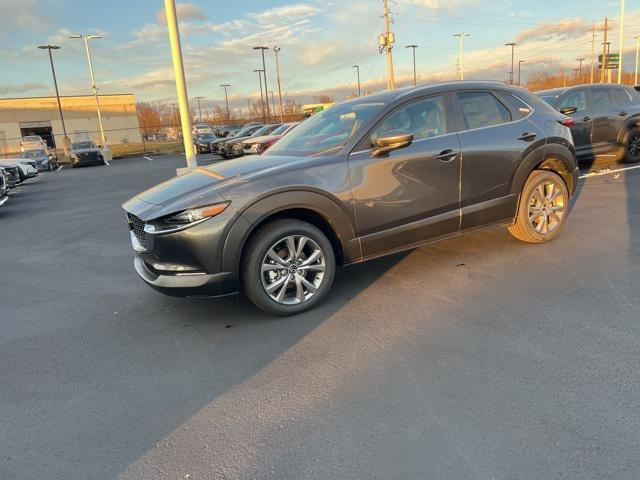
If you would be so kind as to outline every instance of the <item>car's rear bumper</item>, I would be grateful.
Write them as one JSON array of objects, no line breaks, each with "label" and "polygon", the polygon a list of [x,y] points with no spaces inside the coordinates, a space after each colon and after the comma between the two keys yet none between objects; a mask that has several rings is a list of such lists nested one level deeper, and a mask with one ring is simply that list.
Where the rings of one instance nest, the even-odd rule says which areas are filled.
[{"label": "car's rear bumper", "polygon": [[208,274],[204,272],[189,272],[170,274],[160,273],[144,261],[143,257],[137,254],[134,256],[134,267],[137,273],[143,281],[156,290],[169,296],[190,297],[198,296],[210,297],[223,296],[237,293],[237,285],[232,274],[228,272],[223,272],[215,274]]}]

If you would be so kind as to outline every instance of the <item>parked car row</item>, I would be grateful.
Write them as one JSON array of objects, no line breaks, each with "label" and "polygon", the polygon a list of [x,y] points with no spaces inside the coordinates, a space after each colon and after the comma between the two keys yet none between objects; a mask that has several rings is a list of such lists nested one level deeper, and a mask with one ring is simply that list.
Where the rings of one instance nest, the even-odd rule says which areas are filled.
[{"label": "parked car row", "polygon": [[29,179],[36,177],[39,172],[46,172],[58,167],[55,157],[47,155],[47,153],[38,143],[35,149],[31,150],[27,149],[23,151],[19,157],[0,160],[0,205],[3,205],[9,198],[10,191]]}]

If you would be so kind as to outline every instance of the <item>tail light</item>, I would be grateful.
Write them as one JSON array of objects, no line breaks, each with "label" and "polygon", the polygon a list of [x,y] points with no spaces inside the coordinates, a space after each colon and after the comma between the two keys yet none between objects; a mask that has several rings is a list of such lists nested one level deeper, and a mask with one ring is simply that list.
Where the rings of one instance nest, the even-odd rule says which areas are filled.
[{"label": "tail light", "polygon": [[567,117],[565,118],[557,121],[561,124],[567,127],[571,127],[574,126],[574,119],[570,117]]}]

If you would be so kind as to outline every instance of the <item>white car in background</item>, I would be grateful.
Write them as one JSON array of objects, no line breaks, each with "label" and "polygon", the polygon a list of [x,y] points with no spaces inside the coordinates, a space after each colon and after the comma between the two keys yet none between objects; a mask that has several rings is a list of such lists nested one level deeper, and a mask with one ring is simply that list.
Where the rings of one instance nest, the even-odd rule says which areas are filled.
[{"label": "white car in background", "polygon": [[30,164],[25,162],[19,161],[20,159],[15,158],[13,159],[9,159],[5,161],[0,161],[0,168],[4,165],[9,166],[17,166],[20,179],[22,183],[25,179],[36,177],[38,173],[37,169]]},{"label": "white car in background", "polygon": [[213,134],[213,131],[210,125],[204,124],[197,124],[192,127],[192,134],[195,135],[202,134],[206,134],[208,133]]},{"label": "white car in background", "polygon": [[40,136],[36,135],[32,135],[28,136],[22,137],[20,144],[21,150],[23,152],[27,150],[39,149],[43,149],[48,152],[48,145]]}]

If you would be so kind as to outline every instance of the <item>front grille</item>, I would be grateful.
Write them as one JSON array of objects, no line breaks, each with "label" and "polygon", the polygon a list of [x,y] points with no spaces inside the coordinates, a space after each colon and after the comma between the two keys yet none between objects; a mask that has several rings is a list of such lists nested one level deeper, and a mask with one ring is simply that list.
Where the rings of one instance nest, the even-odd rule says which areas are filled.
[{"label": "front grille", "polygon": [[132,214],[127,212],[126,215],[129,226],[131,230],[134,234],[141,246],[145,248],[148,248],[147,238],[144,230],[145,222],[138,217]]}]

